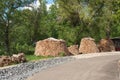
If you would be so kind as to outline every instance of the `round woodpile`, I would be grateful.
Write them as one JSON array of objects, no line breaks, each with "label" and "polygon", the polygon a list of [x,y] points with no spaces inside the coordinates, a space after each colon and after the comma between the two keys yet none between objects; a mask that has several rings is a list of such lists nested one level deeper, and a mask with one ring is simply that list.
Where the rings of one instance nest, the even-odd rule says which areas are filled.
[{"label": "round woodpile", "polygon": [[0,56],[0,67],[6,66],[17,63],[22,63],[27,61],[25,57],[24,53],[20,53],[18,54],[14,54],[11,56]]},{"label": "round woodpile", "polygon": [[18,54],[13,54],[12,58],[11,56],[13,62],[16,63],[22,63],[27,61],[25,57],[25,54],[24,53],[20,53]]},{"label": "round woodpile", "polygon": [[12,62],[11,57],[7,56],[1,56],[0,59],[0,67],[7,66],[11,64]]},{"label": "round woodpile", "polygon": [[99,52],[99,49],[98,49],[96,44],[93,38],[87,37],[82,39],[80,44],[79,53],[95,53]]},{"label": "round woodpile", "polygon": [[101,39],[98,47],[101,53],[102,52],[108,52],[115,51],[115,47],[113,41],[109,39]]},{"label": "round woodpile", "polygon": [[43,40],[39,41],[36,43],[35,52],[34,54],[37,56],[59,56],[60,54],[69,55],[70,54],[67,48],[66,43],[65,41],[61,39],[50,38]]},{"label": "round woodpile", "polygon": [[79,49],[78,45],[70,45],[72,46],[68,47],[69,52],[74,55],[78,55],[79,53]]}]

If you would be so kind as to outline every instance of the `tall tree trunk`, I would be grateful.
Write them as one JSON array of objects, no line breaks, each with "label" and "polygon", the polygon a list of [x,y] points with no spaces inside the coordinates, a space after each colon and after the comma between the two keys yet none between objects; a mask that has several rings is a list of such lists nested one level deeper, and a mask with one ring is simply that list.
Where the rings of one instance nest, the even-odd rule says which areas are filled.
[{"label": "tall tree trunk", "polygon": [[42,13],[38,12],[37,12],[34,17],[34,21],[33,26],[34,26],[33,33],[32,41],[34,44],[37,40],[39,27],[39,23],[40,15]]},{"label": "tall tree trunk", "polygon": [[9,23],[7,23],[5,27],[5,46],[7,54],[10,55],[10,46],[9,33]]},{"label": "tall tree trunk", "polygon": [[110,39],[110,31],[108,30],[106,30],[106,38],[109,39]]},{"label": "tall tree trunk", "polygon": [[110,27],[108,25],[106,28],[106,38],[109,39],[110,39]]},{"label": "tall tree trunk", "polygon": [[34,44],[37,40],[38,31],[39,25],[38,21],[36,20],[34,24],[34,30],[33,35],[33,39],[32,40]]}]

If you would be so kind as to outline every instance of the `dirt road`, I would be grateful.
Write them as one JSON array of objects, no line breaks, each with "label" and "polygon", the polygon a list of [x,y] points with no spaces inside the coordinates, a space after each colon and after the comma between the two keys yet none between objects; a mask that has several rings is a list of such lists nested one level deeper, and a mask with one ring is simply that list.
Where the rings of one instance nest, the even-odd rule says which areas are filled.
[{"label": "dirt road", "polygon": [[119,80],[118,77],[118,67],[117,63],[120,58],[120,55],[109,55],[105,56],[99,56],[91,58],[86,58],[78,59],[74,61],[70,62],[60,65],[47,69],[35,74],[27,79],[28,80]]}]

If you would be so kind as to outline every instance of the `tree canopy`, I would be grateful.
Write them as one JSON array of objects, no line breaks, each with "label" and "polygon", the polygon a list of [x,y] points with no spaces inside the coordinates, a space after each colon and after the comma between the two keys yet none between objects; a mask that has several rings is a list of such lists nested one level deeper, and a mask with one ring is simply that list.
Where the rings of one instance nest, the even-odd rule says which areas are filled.
[{"label": "tree canopy", "polygon": [[[1,0],[0,5],[0,54],[8,54],[10,55],[14,53],[23,52],[27,54],[34,53],[34,49],[35,43],[39,40],[41,40],[49,37],[60,38],[66,40],[68,46],[74,44],[79,44],[81,39],[82,38],[88,36],[95,38],[96,41],[98,41],[102,38],[106,38],[119,37],[120,35],[120,0],[73,0],[75,1],[69,0],[54,0],[53,4],[49,4],[51,5],[48,10],[48,6],[47,0],[38,0],[40,4],[38,7],[36,7],[32,5],[37,0]],[[30,7],[26,9],[25,7]]]}]

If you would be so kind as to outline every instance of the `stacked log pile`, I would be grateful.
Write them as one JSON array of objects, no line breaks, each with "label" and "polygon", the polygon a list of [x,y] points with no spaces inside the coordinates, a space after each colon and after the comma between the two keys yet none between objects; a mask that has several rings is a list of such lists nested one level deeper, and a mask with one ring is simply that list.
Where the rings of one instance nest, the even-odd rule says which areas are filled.
[{"label": "stacked log pile", "polygon": [[24,53],[20,53],[18,54],[13,54],[13,56],[0,56],[0,67],[6,66],[17,63],[22,63],[27,61],[25,57]]},{"label": "stacked log pile", "polygon": [[113,41],[109,39],[101,39],[99,43],[98,49],[99,47],[100,52],[108,52],[115,51],[115,47]]},{"label": "stacked log pile", "polygon": [[98,49],[96,44],[93,38],[87,37],[82,39],[80,44],[79,53],[95,53],[99,52],[99,49]]},{"label": "stacked log pile", "polygon": [[36,44],[35,51],[35,55],[38,56],[59,56],[60,53],[64,53],[65,55],[69,55],[70,54],[67,48],[66,43],[65,41],[61,39],[49,38],[48,39],[42,40],[37,42]]},{"label": "stacked log pile", "polygon": [[11,64],[12,62],[11,57],[7,56],[1,56],[0,59],[0,67],[7,66]]},{"label": "stacked log pile", "polygon": [[73,45],[69,47],[68,48],[69,52],[74,55],[78,55],[79,53],[79,49],[78,45]]},{"label": "stacked log pile", "polygon": [[18,54],[13,54],[12,58],[12,62],[17,63],[22,63],[27,61],[25,57],[24,53],[20,53]]}]

